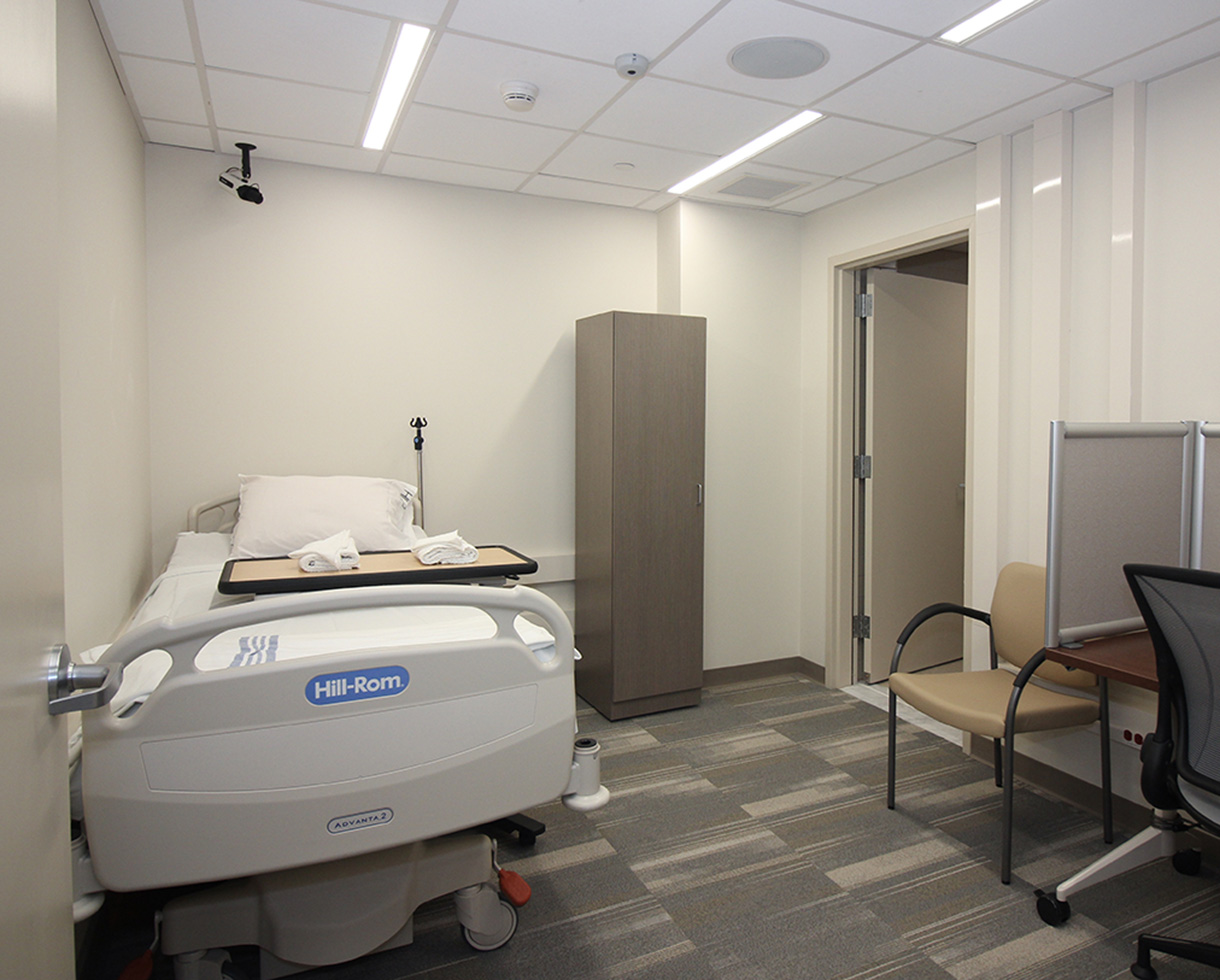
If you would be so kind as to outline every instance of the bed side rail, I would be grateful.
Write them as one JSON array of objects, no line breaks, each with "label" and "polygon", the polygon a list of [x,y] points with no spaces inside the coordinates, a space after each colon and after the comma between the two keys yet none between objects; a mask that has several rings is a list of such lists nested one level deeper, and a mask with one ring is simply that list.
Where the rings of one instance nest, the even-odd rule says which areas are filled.
[{"label": "bed side rail", "polygon": [[[231,532],[236,524],[239,507],[239,496],[228,494],[195,504],[188,510],[187,521],[187,531],[198,533],[202,530],[222,532]],[[412,524],[421,528],[423,511],[421,494],[417,493],[412,497]]]},{"label": "bed side rail", "polygon": [[236,523],[239,498],[235,495],[230,494],[196,504],[188,510],[186,530],[197,533],[203,529],[222,532],[232,531]]},{"label": "bed side rail", "polygon": [[98,661],[98,665],[110,668],[100,690],[99,704],[108,703],[117,692],[122,680],[123,668],[148,651],[165,650],[174,661],[165,678],[197,671],[194,658],[211,638],[226,631],[266,622],[337,611],[406,605],[419,606],[454,606],[476,608],[486,613],[496,625],[496,638],[521,642],[514,625],[517,615],[530,612],[540,617],[555,639],[557,663],[573,660],[574,639],[571,624],[559,606],[544,594],[526,586],[496,588],[461,585],[394,585],[277,596],[220,608],[176,622],[163,619],[144,624],[119,638]]}]

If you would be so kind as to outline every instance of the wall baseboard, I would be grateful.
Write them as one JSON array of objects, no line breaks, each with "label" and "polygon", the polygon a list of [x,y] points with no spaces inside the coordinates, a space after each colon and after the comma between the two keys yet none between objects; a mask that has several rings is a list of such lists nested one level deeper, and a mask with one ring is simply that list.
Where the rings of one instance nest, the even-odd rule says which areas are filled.
[{"label": "wall baseboard", "polygon": [[[1101,819],[1101,792],[1099,787],[1042,762],[1016,752],[1014,756],[1014,766],[1017,777],[1062,800]],[[1135,833],[1148,826],[1150,808],[1115,794],[1112,798],[1115,830],[1125,834]],[[968,734],[969,742],[968,754],[991,767],[994,757],[992,739]]]},{"label": "wall baseboard", "polygon": [[789,673],[798,673],[809,677],[821,684],[825,684],[825,667],[799,657],[792,657],[722,668],[705,669],[703,673],[703,687],[722,684],[746,682]]}]

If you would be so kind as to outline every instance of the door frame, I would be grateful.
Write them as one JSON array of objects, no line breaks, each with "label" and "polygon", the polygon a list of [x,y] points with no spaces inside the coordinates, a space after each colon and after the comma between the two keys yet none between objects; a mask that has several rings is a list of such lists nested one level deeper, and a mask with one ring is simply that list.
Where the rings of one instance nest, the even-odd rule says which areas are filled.
[{"label": "door frame", "polygon": [[[967,288],[967,392],[973,391],[974,357],[974,286],[975,250],[973,217],[965,217],[831,258],[832,301],[832,397],[828,498],[829,502],[828,607],[825,640],[825,684],[833,689],[856,683],[855,645],[851,640],[853,607],[855,531],[853,524],[854,484],[853,467],[856,391],[855,337],[856,325],[854,302],[856,271],[965,241],[969,246],[969,270]],[[967,483],[964,560],[967,570],[966,594],[969,598],[970,558],[973,548],[973,510],[975,498],[970,491],[974,417],[973,406],[968,396],[966,409]]]}]

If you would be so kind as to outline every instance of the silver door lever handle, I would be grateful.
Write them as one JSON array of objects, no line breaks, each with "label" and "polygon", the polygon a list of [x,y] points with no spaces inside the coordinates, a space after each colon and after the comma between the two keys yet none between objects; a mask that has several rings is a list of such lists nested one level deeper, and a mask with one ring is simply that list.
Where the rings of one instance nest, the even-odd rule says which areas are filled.
[{"label": "silver door lever handle", "polygon": [[108,665],[81,665],[72,662],[69,647],[65,644],[59,644],[51,649],[52,661],[47,675],[49,712],[53,716],[73,711],[97,708],[109,701],[113,694],[103,689],[112,667]]}]

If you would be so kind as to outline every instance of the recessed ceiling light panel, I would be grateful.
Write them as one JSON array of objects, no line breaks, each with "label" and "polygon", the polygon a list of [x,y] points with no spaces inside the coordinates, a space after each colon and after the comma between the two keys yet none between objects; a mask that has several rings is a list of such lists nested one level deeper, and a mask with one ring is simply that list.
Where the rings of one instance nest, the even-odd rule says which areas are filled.
[{"label": "recessed ceiling light panel", "polygon": [[996,2],[940,35],[940,39],[956,44],[962,44],[1018,12],[1033,4],[1037,0],[996,0]]},{"label": "recessed ceiling light panel", "polygon": [[765,79],[783,79],[800,77],[811,73],[824,65],[828,58],[826,50],[814,42],[794,37],[771,37],[751,40],[736,47],[728,56],[729,65],[740,73],[751,77]]}]

